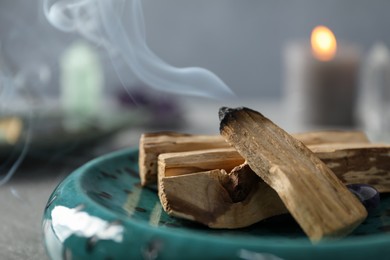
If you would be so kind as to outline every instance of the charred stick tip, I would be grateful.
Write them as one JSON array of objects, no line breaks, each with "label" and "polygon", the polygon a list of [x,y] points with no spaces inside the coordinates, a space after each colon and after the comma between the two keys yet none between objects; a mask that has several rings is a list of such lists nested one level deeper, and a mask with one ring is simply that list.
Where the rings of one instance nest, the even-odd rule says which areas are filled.
[{"label": "charred stick tip", "polygon": [[234,108],[224,107],[220,107],[218,115],[219,113],[220,126],[220,130],[222,130],[224,126],[227,122],[226,122],[233,114],[235,112],[243,109],[243,107]]},{"label": "charred stick tip", "polygon": [[222,121],[223,121],[223,120],[226,115],[227,114],[228,114],[231,109],[232,111],[232,108],[226,107],[221,107],[219,110],[218,116],[219,114],[219,120]]},{"label": "charred stick tip", "polygon": [[220,129],[220,132],[228,122],[234,115],[236,112],[243,111],[251,112],[256,113],[264,117],[262,114],[254,110],[250,109],[246,107],[228,108],[230,107],[221,107],[219,110]]}]

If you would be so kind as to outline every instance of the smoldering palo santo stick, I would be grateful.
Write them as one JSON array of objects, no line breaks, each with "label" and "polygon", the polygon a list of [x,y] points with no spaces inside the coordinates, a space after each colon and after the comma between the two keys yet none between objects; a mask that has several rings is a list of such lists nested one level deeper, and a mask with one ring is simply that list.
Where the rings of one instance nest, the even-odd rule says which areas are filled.
[{"label": "smoldering palo santo stick", "polygon": [[224,107],[219,110],[220,122],[220,133],[246,160],[251,169],[276,191],[286,207],[304,231],[313,242],[329,237],[342,237],[349,233],[359,225],[367,216],[366,210],[359,201],[344,185],[327,166],[302,143],[294,138],[261,114],[253,110],[243,107],[234,109]]}]

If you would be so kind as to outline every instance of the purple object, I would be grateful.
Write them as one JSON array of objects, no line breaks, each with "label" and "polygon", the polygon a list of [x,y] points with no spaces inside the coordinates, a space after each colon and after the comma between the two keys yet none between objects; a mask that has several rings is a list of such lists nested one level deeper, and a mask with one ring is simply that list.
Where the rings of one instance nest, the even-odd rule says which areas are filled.
[{"label": "purple object", "polygon": [[117,100],[121,107],[129,109],[140,109],[145,112],[149,113],[152,118],[151,119],[150,125],[161,127],[165,125],[169,125],[170,127],[177,126],[181,125],[184,121],[182,117],[182,111],[179,102],[173,97],[161,94],[162,93],[151,93],[146,90],[142,88],[136,87],[137,88],[132,88],[127,91],[123,89],[118,92],[116,96]]},{"label": "purple object", "polygon": [[163,119],[170,116],[176,116],[180,113],[178,104],[174,99],[167,96],[157,95],[153,95],[141,89],[134,89],[128,92],[123,90],[117,94],[117,99],[119,103],[124,107],[135,108],[139,107],[148,109],[155,115],[157,119]]},{"label": "purple object", "polygon": [[378,191],[373,187],[369,185],[365,184],[350,184],[346,187],[360,200],[367,210],[369,212],[375,209],[379,206],[380,200],[380,195]]}]

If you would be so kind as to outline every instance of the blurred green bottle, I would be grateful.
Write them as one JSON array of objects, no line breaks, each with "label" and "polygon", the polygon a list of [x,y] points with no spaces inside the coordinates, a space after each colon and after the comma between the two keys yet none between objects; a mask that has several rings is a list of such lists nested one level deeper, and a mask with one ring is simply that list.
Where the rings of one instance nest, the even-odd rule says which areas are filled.
[{"label": "blurred green bottle", "polygon": [[97,119],[101,106],[103,98],[103,83],[104,79],[102,66],[97,52],[87,42],[79,41],[72,44],[65,52],[62,56],[60,62],[61,75],[60,82],[60,99],[62,108],[65,115],[64,125],[69,130],[82,128]]}]

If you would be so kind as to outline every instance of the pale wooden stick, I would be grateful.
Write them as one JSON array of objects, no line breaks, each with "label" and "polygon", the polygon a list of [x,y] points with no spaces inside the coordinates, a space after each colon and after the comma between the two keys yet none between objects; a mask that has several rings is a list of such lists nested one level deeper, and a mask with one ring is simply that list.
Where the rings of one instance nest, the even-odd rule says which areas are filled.
[{"label": "pale wooden stick", "polygon": [[[266,218],[288,212],[283,203],[275,191],[261,180],[246,164],[236,167],[228,174],[233,165],[244,160],[234,148],[225,148],[223,149],[213,149],[189,152],[161,154],[158,159],[159,171],[159,196],[164,209],[170,215],[200,222],[212,228],[238,228],[253,224]],[[351,143],[349,144],[334,144],[312,145],[308,146],[322,161],[326,163],[345,184],[358,183],[370,184],[382,192],[390,192],[390,145],[376,144]],[[211,196],[206,192],[199,192],[216,188],[220,195]],[[237,198],[232,201],[223,199],[226,192]],[[226,211],[216,210],[217,205],[221,205]],[[247,192],[256,186],[254,194]],[[229,179],[230,186],[222,185]],[[241,212],[239,218],[236,212]],[[198,164],[202,167],[193,167]],[[254,175],[258,178],[250,178]],[[177,197],[181,197],[179,203]]]},{"label": "pale wooden stick", "polygon": [[313,145],[308,147],[335,173],[335,174],[343,183],[347,184],[362,183],[371,185],[376,188],[379,192],[390,192],[390,145],[386,144],[366,144],[360,143],[358,144],[331,144]]},{"label": "pale wooden stick", "polygon": [[[165,153],[191,151],[207,149],[232,147],[219,135],[193,135],[170,132],[161,132],[157,133],[146,133],[141,136],[139,147],[139,172],[142,186],[154,184],[157,182],[157,158],[160,153]],[[348,131],[344,132],[340,131],[324,131],[320,132],[311,132],[292,135],[306,144],[310,144],[342,142],[368,142],[367,138],[362,132]]]},{"label": "pale wooden stick", "polygon": [[[197,221],[209,226],[222,225],[215,222],[218,214],[224,215],[222,211],[215,212],[211,207],[223,207],[228,205],[222,203],[220,206],[220,195],[216,196],[220,190],[219,178],[228,178],[226,173],[244,162],[243,157],[231,148],[212,149],[187,152],[171,153],[160,154],[158,157],[158,194],[164,210],[171,215]],[[198,206],[208,200],[210,205]],[[203,190],[211,190],[207,194]],[[208,216],[215,215],[211,220]],[[202,217],[205,213],[206,217]]]},{"label": "pale wooden stick", "polygon": [[211,149],[194,151],[173,153],[168,153],[160,154],[158,158],[158,174],[166,177],[211,170],[218,169],[222,169],[229,172],[235,167],[245,162],[245,160],[233,147],[227,148]]},{"label": "pale wooden stick", "polygon": [[142,135],[140,139],[139,152],[139,172],[142,186],[144,186],[157,183],[157,158],[159,154],[169,152],[178,152],[217,148],[225,148],[229,146],[224,139],[219,136],[197,135],[191,135],[172,132],[162,132],[158,133],[147,133]]},{"label": "pale wooden stick", "polygon": [[[340,180],[345,184],[368,184],[373,186],[380,192],[390,192],[390,145],[383,144],[363,143],[347,143],[343,144],[333,144],[309,145],[308,148],[331,169]],[[159,161],[162,161],[164,167],[159,166],[159,171],[164,173],[165,176],[172,176],[211,170],[218,169],[223,169],[228,172],[245,161],[235,148],[229,148],[211,149],[195,151],[163,154],[159,155]]]},{"label": "pale wooden stick", "polygon": [[276,191],[286,207],[310,239],[315,242],[327,237],[339,237],[348,234],[360,224],[367,217],[367,212],[360,202],[344,185],[327,166],[302,143],[295,139],[258,112],[245,108],[230,109],[223,107],[220,111],[220,133],[246,160],[251,169]]},{"label": "pale wooden stick", "polygon": [[311,131],[313,132],[298,133],[291,135],[306,145],[328,144],[337,143],[368,143],[370,142],[366,134],[360,131]]},{"label": "pale wooden stick", "polygon": [[288,212],[284,205],[274,190],[265,183],[255,174],[251,171],[247,165],[243,165],[235,168],[231,173],[227,174],[225,170],[215,170],[168,177],[160,175],[159,186],[159,195],[163,208],[169,215],[196,221],[204,224],[212,228],[226,228],[231,229],[245,227],[270,217]]}]

